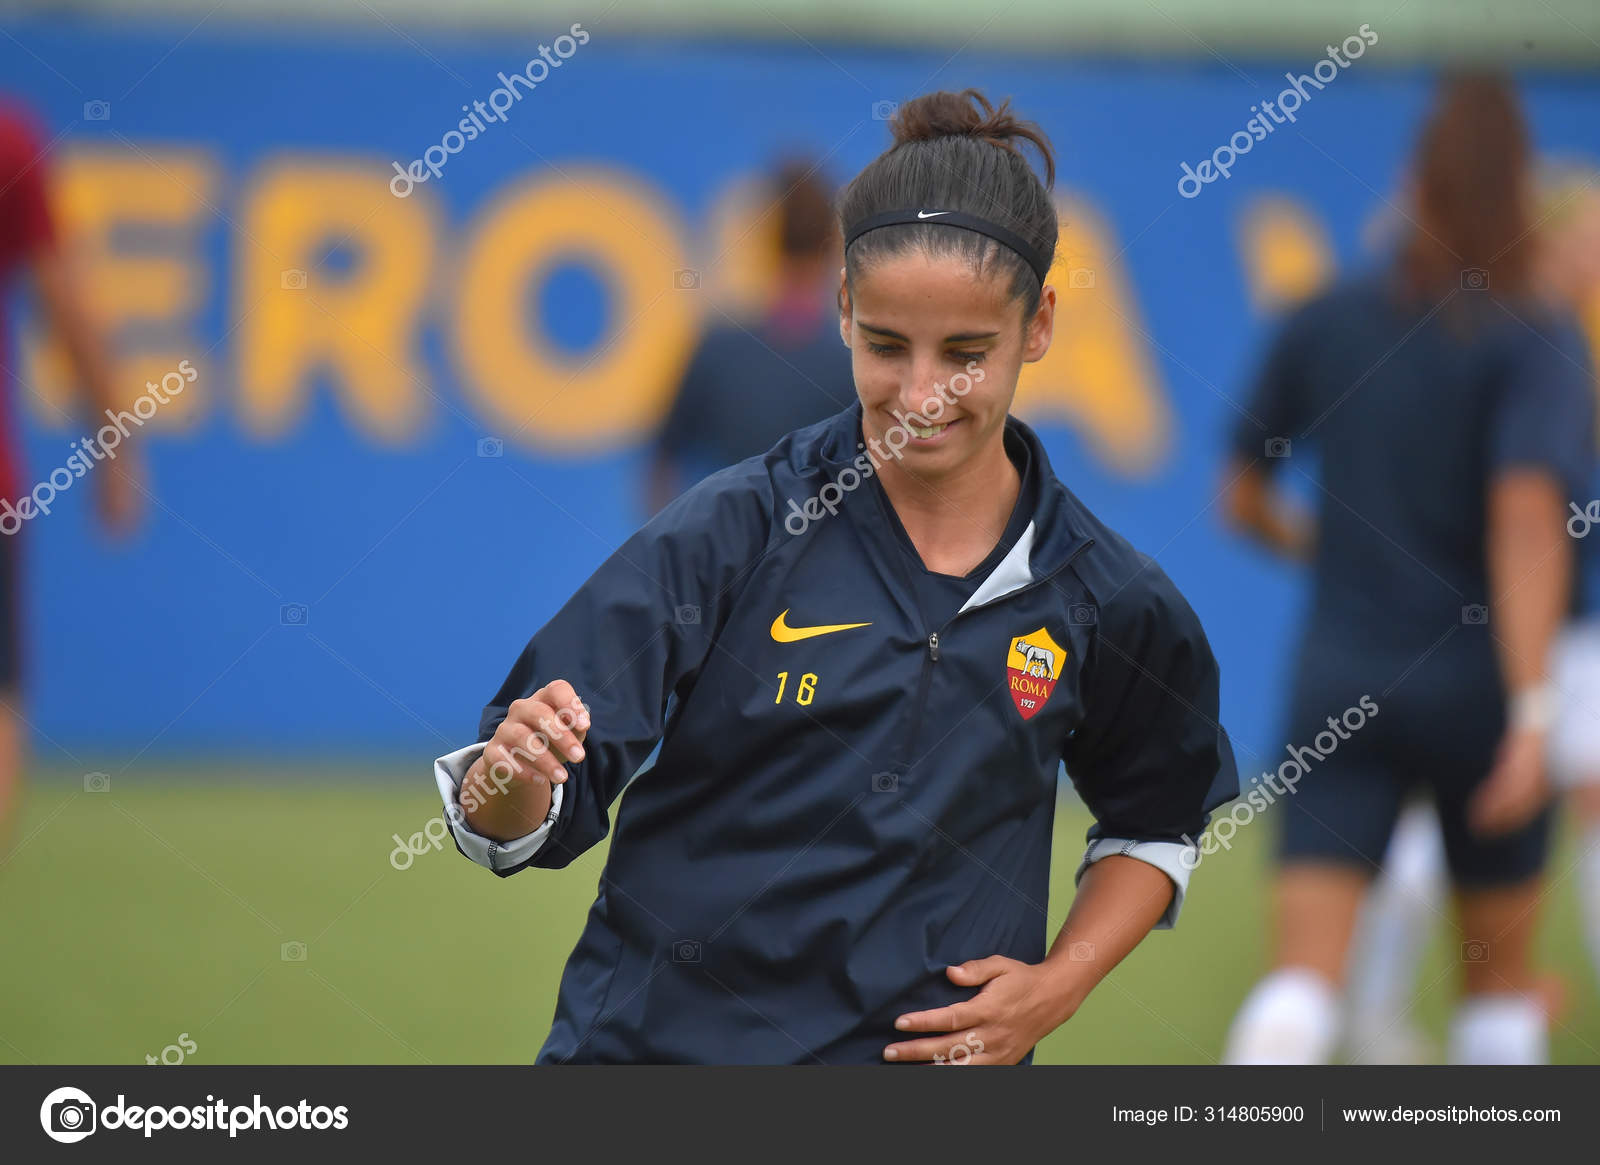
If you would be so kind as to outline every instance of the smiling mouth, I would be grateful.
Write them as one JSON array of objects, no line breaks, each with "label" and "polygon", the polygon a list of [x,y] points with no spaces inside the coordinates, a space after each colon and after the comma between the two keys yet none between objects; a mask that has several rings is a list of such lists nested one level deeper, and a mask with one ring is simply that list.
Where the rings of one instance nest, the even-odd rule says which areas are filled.
[{"label": "smiling mouth", "polygon": [[915,439],[928,440],[941,436],[947,430],[960,422],[954,421],[923,426],[908,420],[906,424],[908,430]]}]

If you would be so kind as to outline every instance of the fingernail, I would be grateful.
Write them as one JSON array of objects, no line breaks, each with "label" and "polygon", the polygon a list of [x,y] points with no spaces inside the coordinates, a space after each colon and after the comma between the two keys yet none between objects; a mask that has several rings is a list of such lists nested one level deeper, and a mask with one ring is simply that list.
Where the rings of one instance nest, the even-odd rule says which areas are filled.
[{"label": "fingernail", "polygon": [[885,1059],[892,1060],[897,1059],[898,1055],[897,1049],[890,1048],[885,1050],[884,1057]]},{"label": "fingernail", "polygon": [[585,754],[583,748],[579,745],[574,745],[570,752],[570,755],[573,761],[579,761],[583,760]]},{"label": "fingernail", "polygon": [[903,1017],[896,1020],[895,1027],[900,1030],[905,1030],[909,1028],[909,1021]]}]

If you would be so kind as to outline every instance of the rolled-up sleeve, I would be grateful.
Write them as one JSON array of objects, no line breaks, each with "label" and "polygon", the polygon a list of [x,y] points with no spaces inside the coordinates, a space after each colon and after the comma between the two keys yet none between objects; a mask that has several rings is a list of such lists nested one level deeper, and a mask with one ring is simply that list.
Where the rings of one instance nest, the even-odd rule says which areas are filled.
[{"label": "rolled-up sleeve", "polygon": [[1174,886],[1173,898],[1166,912],[1152,929],[1169,929],[1176,925],[1186,895],[1190,874],[1199,858],[1199,849],[1193,845],[1165,842],[1140,842],[1129,839],[1103,837],[1091,841],[1075,874],[1074,883],[1076,887],[1092,863],[1114,854],[1133,858],[1154,866],[1168,875]]},{"label": "rolled-up sleeve", "polygon": [[497,842],[472,831],[460,803],[460,787],[467,773],[488,745],[481,742],[464,747],[435,760],[434,773],[445,814],[459,852],[473,861],[497,873],[508,873],[525,864],[544,844],[560,814],[563,796],[563,785],[553,785],[551,806],[543,823],[535,830],[518,838]]},{"label": "rolled-up sleeve", "polygon": [[1085,721],[1068,741],[1063,756],[1067,772],[1095,819],[1077,878],[1094,862],[1116,853],[1147,862],[1167,872],[1175,890],[1171,904],[1156,929],[1172,928],[1183,905],[1200,838],[1214,808],[1239,796],[1237,769],[1231,745],[1219,722],[1219,668],[1197,617],[1177,589],[1149,559],[1109,607],[1103,607],[1083,679]]}]

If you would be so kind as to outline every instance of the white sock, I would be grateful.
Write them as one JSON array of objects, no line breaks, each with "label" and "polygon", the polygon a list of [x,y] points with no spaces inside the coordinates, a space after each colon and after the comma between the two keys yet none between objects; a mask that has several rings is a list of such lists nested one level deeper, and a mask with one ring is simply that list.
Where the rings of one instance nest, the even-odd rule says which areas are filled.
[{"label": "white sock", "polygon": [[1449,1063],[1461,1065],[1513,1064],[1518,1065],[1545,1064],[1548,1060],[1546,1020],[1540,1004],[1533,998],[1512,993],[1472,995],[1460,1004],[1451,1023]]},{"label": "white sock", "polygon": [[1262,979],[1243,1003],[1229,1030],[1223,1063],[1234,1064],[1316,1064],[1329,1062],[1338,1027],[1338,1003],[1336,990],[1325,978],[1306,968],[1279,969]]},{"label": "white sock", "polygon": [[1580,839],[1579,908],[1592,968],[1600,981],[1600,825],[1592,825]]},{"label": "white sock", "polygon": [[1436,816],[1429,806],[1413,805],[1398,820],[1379,875],[1367,896],[1352,944],[1348,970],[1347,1043],[1355,1062],[1385,1063],[1414,1061],[1419,1052],[1415,1025],[1404,1019],[1416,980],[1418,966],[1443,910],[1446,881],[1443,842]]}]

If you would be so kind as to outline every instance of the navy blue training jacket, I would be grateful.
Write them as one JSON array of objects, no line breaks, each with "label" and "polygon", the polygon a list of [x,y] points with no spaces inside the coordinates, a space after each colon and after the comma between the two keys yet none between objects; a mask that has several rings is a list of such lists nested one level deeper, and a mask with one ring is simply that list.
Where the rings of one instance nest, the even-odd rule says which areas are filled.
[{"label": "navy blue training jacket", "polygon": [[1210,810],[1239,792],[1232,751],[1218,721],[1218,669],[1197,617],[1159,567],[1095,518],[1057,479],[1033,430],[1009,417],[1035,458],[1042,494],[1031,525],[959,613],[937,628],[925,626],[884,512],[865,491],[880,489],[861,439],[860,403],[700,482],[625,542],[529,642],[479,723],[479,744],[490,740],[512,701],[565,678],[591,710],[583,762],[569,764],[560,807],[533,857],[495,872],[563,867],[607,835],[613,802],[659,741],[661,753],[622,798],[596,900],[562,977],[554,1024],[537,1062],[879,1063],[898,1015],[972,997],[945,977],[946,966],[999,953],[1032,964],[1043,959],[1058,764],[1062,761],[1097,822],[1088,836],[1109,852],[1168,851],[1201,834]]}]

